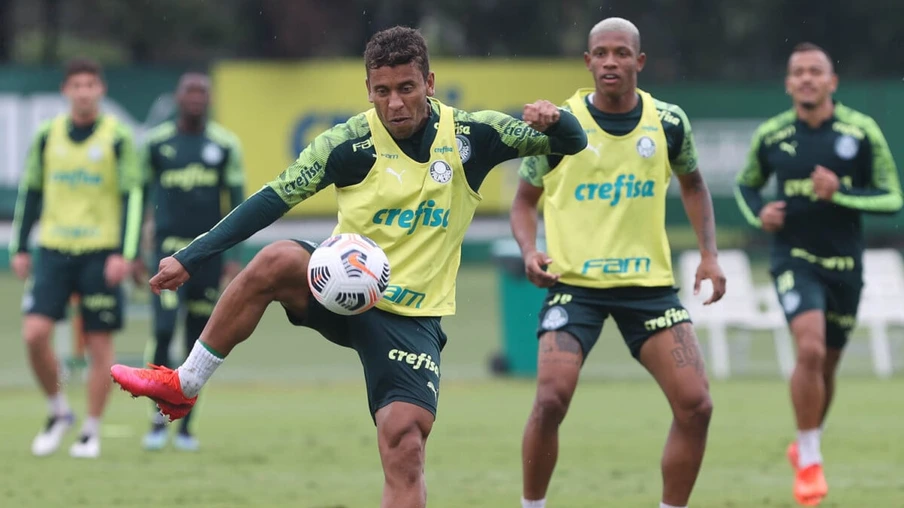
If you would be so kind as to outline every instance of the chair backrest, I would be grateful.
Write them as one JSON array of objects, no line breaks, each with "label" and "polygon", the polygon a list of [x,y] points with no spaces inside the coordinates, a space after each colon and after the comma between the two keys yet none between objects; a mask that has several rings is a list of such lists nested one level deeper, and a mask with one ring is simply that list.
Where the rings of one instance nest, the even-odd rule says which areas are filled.
[{"label": "chair backrest", "polygon": [[864,252],[863,265],[863,275],[864,287],[861,295],[860,314],[864,316],[883,315],[897,316],[904,313],[904,260],[899,252],[894,249],[869,249]]},{"label": "chair backrest", "polygon": [[700,295],[692,295],[697,269],[701,259],[699,251],[684,251],[679,258],[679,267],[682,298],[695,321],[724,321],[749,320],[760,313],[758,295],[753,280],[749,258],[743,250],[724,250],[719,253],[719,263],[727,280],[727,291],[722,300],[706,307],[701,304],[712,295],[712,286],[709,280],[702,281]]}]

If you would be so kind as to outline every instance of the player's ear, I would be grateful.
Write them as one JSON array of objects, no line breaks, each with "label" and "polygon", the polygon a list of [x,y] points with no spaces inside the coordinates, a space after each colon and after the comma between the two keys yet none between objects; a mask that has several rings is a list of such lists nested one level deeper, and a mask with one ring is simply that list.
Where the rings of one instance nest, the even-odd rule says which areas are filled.
[{"label": "player's ear", "polygon": [[646,58],[646,54],[642,52],[638,55],[637,60],[637,70],[638,72],[642,71],[645,65]]},{"label": "player's ear", "polygon": [[369,78],[366,78],[365,82],[368,94],[368,101],[371,103],[375,102],[374,101],[369,80]]},{"label": "player's ear", "polygon": [[830,89],[831,93],[835,93],[837,89],[839,81],[838,75],[833,72],[832,74],[831,81],[831,85]]},{"label": "player's ear", "polygon": [[592,69],[590,68],[591,56],[589,52],[585,51],[583,55],[584,57],[585,67],[592,72]]},{"label": "player's ear", "polygon": [[426,95],[429,97],[433,97],[435,93],[435,75],[433,71],[430,71],[427,76],[426,83]]}]

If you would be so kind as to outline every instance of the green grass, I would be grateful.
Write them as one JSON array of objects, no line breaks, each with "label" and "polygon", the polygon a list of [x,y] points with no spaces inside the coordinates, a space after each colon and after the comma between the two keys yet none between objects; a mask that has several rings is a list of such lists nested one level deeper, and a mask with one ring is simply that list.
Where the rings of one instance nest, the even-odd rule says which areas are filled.
[{"label": "green grass", "polygon": [[[62,450],[55,456],[40,460],[29,456],[29,443],[45,415],[45,406],[26,367],[19,334],[18,309],[21,285],[4,275],[0,279],[0,325],[6,340],[0,341],[0,401],[3,439],[0,443],[0,506],[245,506],[325,508],[378,506],[382,479],[372,423],[368,415],[360,367],[353,352],[336,347],[309,331],[288,326],[277,307],[272,307],[250,341],[236,349],[204,392],[197,420],[202,452],[192,456],[169,450],[152,454],[140,449],[140,439],[147,426],[148,404],[115,391],[103,427],[103,457],[97,461],[74,461]],[[443,321],[450,339],[443,357],[443,380],[439,417],[429,443],[427,471],[431,507],[517,507],[520,493],[520,437],[535,389],[531,380],[498,380],[487,376],[486,360],[500,345],[494,275],[488,269],[468,267],[460,276],[459,315]],[[669,420],[663,396],[630,357],[611,324],[586,364],[585,375],[563,429],[560,460],[549,496],[551,507],[649,507],[658,504],[660,485],[658,463]],[[791,507],[791,474],[782,454],[794,431],[785,382],[776,379],[770,341],[754,338],[745,377],[712,385],[716,410],[707,455],[692,507]],[[831,493],[823,507],[892,507],[904,499],[904,449],[893,445],[904,409],[904,378],[881,382],[870,377],[863,337],[857,337],[845,362],[838,397],[823,444]],[[149,323],[135,314],[118,340],[121,361],[136,361],[143,350]],[[75,408],[83,415],[83,385],[77,376],[66,386]]]}]

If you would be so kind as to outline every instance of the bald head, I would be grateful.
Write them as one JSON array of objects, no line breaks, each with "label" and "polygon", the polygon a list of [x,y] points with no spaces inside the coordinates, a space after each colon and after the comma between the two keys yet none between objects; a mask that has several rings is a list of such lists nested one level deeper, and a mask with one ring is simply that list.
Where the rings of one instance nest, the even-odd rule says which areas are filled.
[{"label": "bald head", "polygon": [[641,43],[639,30],[633,23],[623,18],[617,17],[611,17],[598,22],[591,30],[588,37],[588,48],[592,47],[594,37],[598,35],[613,32],[623,33],[628,36],[633,45],[634,51],[639,55]]}]

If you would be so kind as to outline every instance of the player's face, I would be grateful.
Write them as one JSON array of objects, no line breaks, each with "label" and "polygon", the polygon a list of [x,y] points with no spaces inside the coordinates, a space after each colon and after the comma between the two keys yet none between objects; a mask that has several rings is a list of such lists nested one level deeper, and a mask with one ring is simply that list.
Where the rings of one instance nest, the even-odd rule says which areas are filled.
[{"label": "player's face", "polygon": [[198,118],[206,115],[210,100],[210,87],[209,80],[205,77],[199,76],[184,78],[179,89],[177,98],[180,110],[183,115]]},{"label": "player's face", "polygon": [[406,139],[420,129],[429,116],[431,108],[426,97],[434,95],[434,75],[431,71],[425,79],[416,63],[412,62],[404,65],[386,66],[368,70],[367,82],[369,101],[374,104],[377,115],[390,134],[397,139]]},{"label": "player's face", "polygon": [[633,93],[637,85],[637,73],[642,70],[645,62],[645,53],[638,53],[631,35],[623,32],[612,31],[595,34],[589,39],[589,48],[584,56],[586,66],[593,76],[595,81],[597,91],[610,96],[622,96],[626,94]]},{"label": "player's face", "polygon": [[833,71],[831,63],[825,54],[819,51],[806,51],[793,54],[789,60],[788,74],[786,78],[786,88],[794,103],[808,109],[816,107],[830,100],[832,95],[837,89],[838,79]]},{"label": "player's face", "polygon": [[98,75],[88,73],[80,73],[69,76],[63,84],[62,91],[69,101],[74,113],[81,116],[94,114],[97,110],[100,102],[105,92],[105,87],[103,82]]}]

